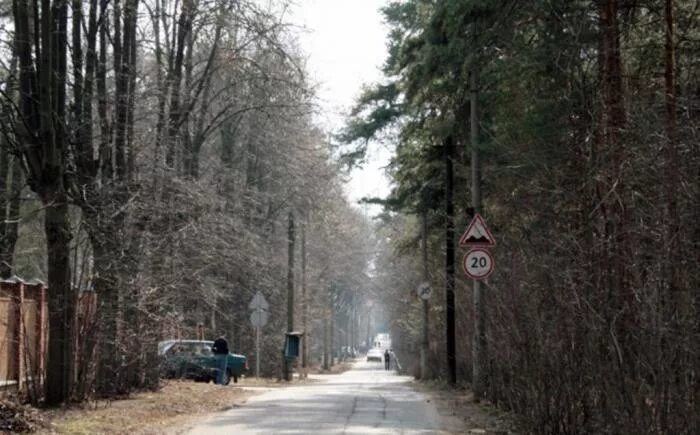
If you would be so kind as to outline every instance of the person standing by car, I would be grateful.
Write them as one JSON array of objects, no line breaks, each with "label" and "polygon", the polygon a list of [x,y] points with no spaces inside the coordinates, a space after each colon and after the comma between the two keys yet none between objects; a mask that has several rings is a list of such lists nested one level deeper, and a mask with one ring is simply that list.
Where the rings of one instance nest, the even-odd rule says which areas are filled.
[{"label": "person standing by car", "polygon": [[389,350],[390,349],[386,349],[384,353],[384,356],[385,370],[390,370],[391,364],[391,356]]},{"label": "person standing by car", "polygon": [[214,341],[212,347],[212,351],[216,357],[219,363],[219,370],[216,383],[222,386],[225,382],[225,378],[227,367],[227,361],[229,352],[228,343],[223,335]]}]

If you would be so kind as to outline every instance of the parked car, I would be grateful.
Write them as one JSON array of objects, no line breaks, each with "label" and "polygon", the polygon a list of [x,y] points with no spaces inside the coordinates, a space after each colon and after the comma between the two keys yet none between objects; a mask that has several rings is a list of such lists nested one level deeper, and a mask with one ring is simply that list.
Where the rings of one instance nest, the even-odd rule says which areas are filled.
[{"label": "parked car", "polygon": [[[163,377],[170,378],[185,378],[203,382],[216,381],[219,370],[220,364],[218,357],[212,351],[213,341],[199,340],[168,340],[158,343],[158,349],[161,360],[160,372]],[[224,377],[224,384],[228,385],[231,379],[236,383],[239,377],[248,370],[247,356],[230,353],[227,356],[227,367]]]},{"label": "parked car", "polygon": [[373,361],[383,362],[384,355],[382,350],[378,348],[372,348],[367,352],[366,359],[368,362]]}]

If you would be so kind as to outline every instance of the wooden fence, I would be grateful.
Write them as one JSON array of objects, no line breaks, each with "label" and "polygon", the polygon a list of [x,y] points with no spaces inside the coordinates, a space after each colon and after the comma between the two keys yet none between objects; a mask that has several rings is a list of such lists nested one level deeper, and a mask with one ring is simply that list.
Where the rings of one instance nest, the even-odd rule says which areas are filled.
[{"label": "wooden fence", "polygon": [[45,365],[45,351],[48,328],[47,321],[46,287],[42,282],[37,280],[25,282],[16,277],[0,281],[0,386],[4,387],[13,386],[23,390],[26,381],[41,378]]},{"label": "wooden fence", "polygon": [[[23,390],[30,381],[43,379],[46,359],[46,345],[48,337],[48,316],[47,295],[48,289],[43,282],[36,280],[26,282],[14,275],[12,278],[0,281],[0,389]],[[96,301],[95,292],[85,292],[80,295],[76,319],[78,328],[94,320]]]}]

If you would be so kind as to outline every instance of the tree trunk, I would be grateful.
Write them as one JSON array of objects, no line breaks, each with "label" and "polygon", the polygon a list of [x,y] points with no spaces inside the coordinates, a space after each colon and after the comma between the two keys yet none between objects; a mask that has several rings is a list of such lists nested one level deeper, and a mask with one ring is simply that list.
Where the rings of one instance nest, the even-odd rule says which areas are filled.
[{"label": "tree trunk", "polygon": [[[0,224],[0,278],[9,278],[14,272],[14,255],[18,234],[20,196],[24,183],[24,179],[21,168],[21,161],[10,153],[10,144],[4,134],[0,140],[0,216],[2,220]],[[14,99],[16,87],[17,57],[13,56],[10,69],[11,73],[6,85],[9,94]],[[9,122],[9,114],[4,109],[2,114],[3,124]]]},{"label": "tree trunk", "polygon": [[665,45],[664,49],[665,81],[665,121],[664,166],[663,171],[665,204],[664,205],[665,216],[663,218],[664,223],[663,247],[667,265],[666,279],[668,284],[670,295],[679,295],[674,302],[684,318],[692,304],[689,290],[681,290],[684,286],[679,281],[679,265],[682,261],[675,247],[678,241],[680,227],[677,203],[678,183],[678,154],[676,144],[676,104],[675,53],[674,36],[675,32],[674,13],[674,0],[665,0]]},{"label": "tree trunk", "polygon": [[196,12],[195,6],[193,0],[184,0],[177,27],[177,39],[175,49],[175,60],[172,68],[169,74],[170,81],[168,84],[170,88],[170,105],[167,134],[166,165],[172,169],[176,169],[176,153],[179,151],[177,147],[180,139],[180,130],[183,112],[183,107],[181,107],[181,88],[185,49],[188,34],[191,32],[193,16]]},{"label": "tree trunk", "polygon": [[19,60],[20,106],[22,119],[18,122],[17,134],[29,172],[29,184],[39,196],[44,206],[44,226],[47,242],[47,263],[49,287],[48,295],[49,335],[45,383],[46,393],[45,403],[51,407],[69,400],[74,379],[74,364],[75,296],[70,277],[70,249],[71,231],[66,182],[69,178],[65,172],[67,149],[65,108],[66,104],[67,3],[44,0],[30,8],[27,0],[18,0],[13,3],[13,11],[15,31],[15,49]]},{"label": "tree trunk", "polygon": [[99,396],[106,397],[112,396],[121,389],[121,385],[119,349],[117,345],[119,336],[119,299],[118,276],[116,269],[116,264],[119,260],[115,257],[115,247],[108,243],[104,229],[96,229],[92,228],[91,241],[93,245],[94,266],[95,276],[93,284],[98,296],[98,305],[97,310],[99,321],[99,354],[96,389]]},{"label": "tree trunk", "polygon": [[635,367],[633,359],[629,357],[630,347],[634,341],[631,331],[636,330],[637,317],[634,291],[630,282],[631,254],[629,236],[628,201],[626,189],[626,159],[625,132],[627,126],[619,18],[619,0],[605,0],[600,3],[600,16],[602,59],[602,146],[598,153],[600,176],[597,176],[599,201],[599,226],[602,230],[597,241],[601,247],[604,271],[599,285],[607,290],[607,299],[602,310],[610,331],[609,349],[614,349],[610,359],[614,362],[609,376],[620,377],[620,381],[614,386],[615,393],[621,397],[620,404],[628,415],[633,415],[634,411],[626,378]]},{"label": "tree trunk", "polygon": [[[607,165],[605,176],[606,182],[603,191],[611,199],[607,201],[610,214],[607,224],[606,240],[612,241],[609,252],[612,258],[609,280],[618,304],[627,305],[632,302],[633,295],[628,286],[627,262],[629,258],[626,246],[626,209],[624,203],[624,165],[625,157],[624,132],[627,121],[624,97],[618,11],[618,0],[607,0],[602,4],[601,15],[601,23],[603,35],[603,108],[605,153]],[[616,193],[611,196],[608,192]]]},{"label": "tree trunk", "polygon": [[0,160],[0,194],[2,198],[0,202],[0,212],[4,212],[0,224],[0,278],[8,278],[14,273],[14,258],[15,248],[18,237],[18,230],[20,215],[20,196],[24,184],[24,180],[19,161],[7,151],[7,145],[3,143]]},{"label": "tree trunk", "polygon": [[71,231],[68,206],[65,195],[58,193],[45,197],[45,230],[47,238],[48,260],[48,281],[50,286],[48,292],[48,299],[49,335],[46,365],[46,404],[50,406],[56,405],[65,401],[70,397],[73,380],[74,330],[76,295],[71,284],[69,254],[69,246],[71,238]]}]

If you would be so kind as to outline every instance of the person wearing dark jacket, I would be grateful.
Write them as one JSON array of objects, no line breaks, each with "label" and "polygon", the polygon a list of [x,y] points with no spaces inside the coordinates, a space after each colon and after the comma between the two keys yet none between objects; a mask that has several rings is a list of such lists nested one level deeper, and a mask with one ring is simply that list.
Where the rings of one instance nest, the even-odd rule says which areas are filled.
[{"label": "person wearing dark jacket", "polygon": [[223,385],[225,381],[225,376],[227,368],[227,363],[229,351],[228,344],[224,336],[222,336],[215,340],[212,347],[212,351],[216,357],[219,363],[218,375],[217,377],[216,384]]},{"label": "person wearing dark jacket", "polygon": [[391,355],[389,351],[389,349],[386,349],[384,353],[384,356],[385,370],[390,370],[391,364]]},{"label": "person wearing dark jacket", "polygon": [[229,353],[228,344],[225,338],[222,336],[214,341],[212,348],[212,352],[215,354],[227,354]]}]

